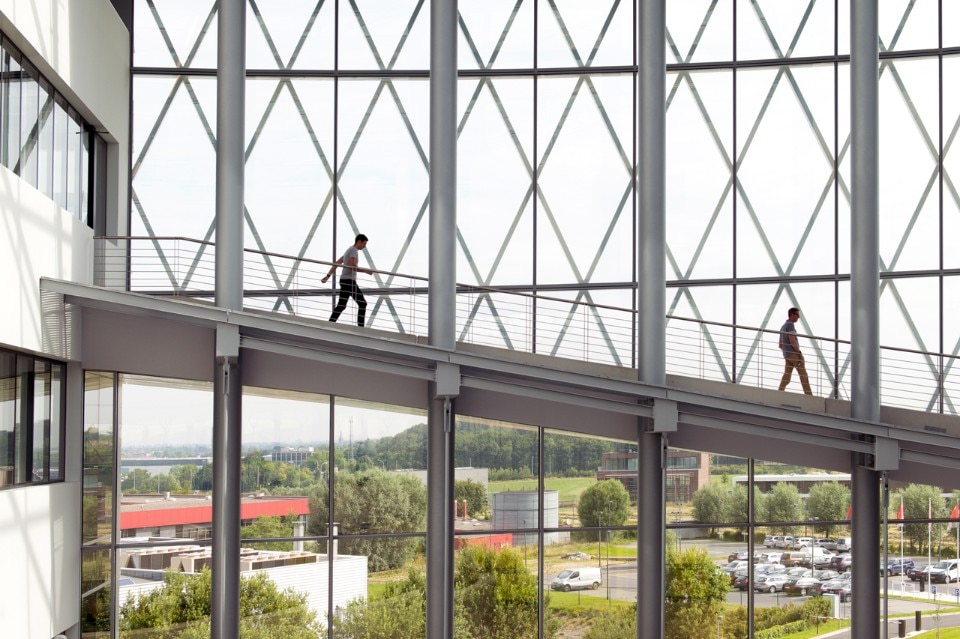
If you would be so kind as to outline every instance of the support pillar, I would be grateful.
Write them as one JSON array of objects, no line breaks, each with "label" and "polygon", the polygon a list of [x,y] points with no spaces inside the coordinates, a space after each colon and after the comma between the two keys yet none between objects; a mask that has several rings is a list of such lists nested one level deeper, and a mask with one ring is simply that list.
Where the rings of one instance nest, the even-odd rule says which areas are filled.
[{"label": "support pillar", "polygon": [[241,451],[241,398],[242,389],[239,356],[239,329],[232,325],[220,325],[217,329],[216,361],[214,383],[213,466],[213,536],[211,612],[211,639],[234,639],[239,636],[240,523]]},{"label": "support pillar", "polygon": [[[641,381],[653,384],[665,384],[666,262],[665,212],[666,42],[665,0],[637,0],[637,127],[638,217],[637,230],[638,323],[637,348],[638,376]],[[663,592],[665,581],[665,539],[664,466],[666,439],[660,432],[649,432],[641,426],[639,435],[638,548],[637,617],[638,637],[660,638],[664,634]]]},{"label": "support pillar", "polygon": [[[435,0],[431,3],[430,106],[430,166],[429,299],[428,340],[430,345],[451,351],[455,349],[456,319],[456,218],[457,72],[457,0]],[[459,371],[454,367],[438,367],[436,381],[429,385],[427,486],[427,604],[426,639],[446,639],[453,636],[453,519],[449,508],[453,501],[454,461],[453,399],[459,391]]]},{"label": "support pillar", "polygon": [[[244,118],[245,90],[245,27],[247,4],[244,0],[219,0],[218,9],[216,204],[216,250],[215,303],[222,308],[239,311],[243,306]],[[241,435],[241,382],[239,352],[239,330],[234,326],[225,325],[217,327],[214,383],[212,588],[211,597],[211,639],[235,639],[239,634],[239,595]]]},{"label": "support pillar", "polygon": [[[880,405],[879,304],[879,144],[878,87],[879,61],[877,0],[851,0],[851,234],[851,411],[854,418],[875,422],[879,420]],[[852,479],[852,536],[855,540],[852,551],[854,564],[862,566],[872,566],[880,542],[879,533],[880,474],[872,468],[870,456],[854,453]],[[856,639],[881,637],[878,606],[879,570],[858,570],[853,573],[851,636]]]}]

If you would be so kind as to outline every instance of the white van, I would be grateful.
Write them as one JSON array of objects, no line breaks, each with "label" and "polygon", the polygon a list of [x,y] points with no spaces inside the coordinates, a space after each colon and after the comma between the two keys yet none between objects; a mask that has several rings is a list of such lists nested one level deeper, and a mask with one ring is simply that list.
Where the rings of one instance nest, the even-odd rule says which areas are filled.
[{"label": "white van", "polygon": [[567,592],[572,590],[589,589],[598,589],[602,582],[601,572],[599,567],[583,567],[581,568],[565,569],[558,574],[551,583],[551,590],[560,590]]},{"label": "white van", "polygon": [[836,540],[836,544],[835,549],[838,553],[843,553],[850,552],[852,548],[852,537],[841,537]]}]

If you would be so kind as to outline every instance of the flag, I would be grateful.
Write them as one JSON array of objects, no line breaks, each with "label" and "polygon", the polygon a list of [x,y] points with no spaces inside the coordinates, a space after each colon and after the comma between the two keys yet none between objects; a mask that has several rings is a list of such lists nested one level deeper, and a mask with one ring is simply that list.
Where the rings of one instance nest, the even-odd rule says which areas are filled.
[{"label": "flag", "polygon": [[904,519],[903,518],[904,512],[903,502],[901,501],[900,505],[897,511],[895,519],[900,520]]},{"label": "flag", "polygon": [[849,505],[846,514],[846,519],[851,519],[852,517],[852,505],[853,504]]},{"label": "flag", "polygon": [[950,518],[956,520],[960,520],[960,502],[957,502],[954,506],[950,516]]}]

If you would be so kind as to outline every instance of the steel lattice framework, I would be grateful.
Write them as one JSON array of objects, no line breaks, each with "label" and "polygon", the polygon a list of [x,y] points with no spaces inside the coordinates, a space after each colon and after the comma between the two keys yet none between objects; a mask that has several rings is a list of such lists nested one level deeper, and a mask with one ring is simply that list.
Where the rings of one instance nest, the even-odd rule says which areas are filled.
[{"label": "steel lattice framework", "polygon": [[[848,57],[843,50],[844,3],[828,0],[782,3],[775,0],[701,0],[668,15],[668,123],[667,141],[673,161],[712,164],[714,191],[694,185],[703,206],[690,216],[686,192],[668,191],[668,231],[669,311],[722,322],[776,326],[783,305],[806,307],[807,333],[848,337],[843,304],[846,282],[849,129],[845,92]],[[634,8],[621,0],[591,3],[588,10],[572,0],[512,0],[476,6],[460,2],[461,59],[460,135],[500,136],[502,147],[490,156],[513,172],[510,200],[480,234],[462,219],[457,237],[463,266],[459,280],[487,286],[507,283],[528,290],[565,290],[572,293],[567,320],[584,311],[579,304],[614,299],[632,306],[634,257],[623,237],[632,234],[635,205],[635,130],[622,111],[635,112]],[[407,210],[385,215],[394,236],[389,250],[366,252],[371,269],[424,274],[421,238],[428,206],[425,111],[426,65],[418,52],[430,16],[425,0],[386,3],[358,0],[303,0],[286,4],[249,0],[248,41],[256,40],[267,53],[250,66],[251,81],[269,87],[263,100],[248,100],[247,161],[264,147],[274,163],[288,139],[270,138],[277,121],[300,129],[296,160],[315,168],[310,203],[294,212],[296,230],[284,236],[295,251],[282,251],[270,241],[284,223],[248,200],[245,215],[248,237],[258,249],[330,259],[337,243],[381,221],[366,215],[366,190],[377,188],[377,172],[389,169],[366,160],[402,147],[379,145],[384,117],[403,141],[404,157],[391,158],[410,176]],[[929,12],[910,0],[883,4],[880,74],[882,109],[891,104],[889,120],[912,173],[880,193],[896,204],[882,209],[881,286],[886,344],[960,354],[960,333],[949,321],[951,293],[960,293],[960,266],[943,257],[950,228],[960,228],[960,195],[951,174],[950,152],[960,129],[960,99],[911,79],[911,72],[930,74],[943,86],[960,79],[960,47],[945,46],[942,8],[931,28]],[[167,195],[144,170],[162,139],[191,119],[195,148],[178,150],[212,162],[216,146],[209,87],[211,42],[216,32],[216,2],[209,0],[183,11],[162,0],[142,0],[137,6],[135,40],[153,38],[160,54],[135,68],[135,83],[160,80],[159,109],[134,107],[133,233],[172,234]],[[804,206],[791,206],[787,223],[770,205],[770,168],[769,146],[780,142],[785,157],[796,151],[804,165]],[[564,212],[572,193],[554,186],[573,163],[588,163],[599,154],[601,165],[591,212],[576,219]],[[278,293],[271,309],[292,312],[286,291],[296,286],[297,268],[279,267],[263,256]],[[817,365],[841,396],[849,356],[817,350]],[[714,347],[715,364],[729,381],[739,381],[759,346],[753,343],[739,361],[729,361]],[[370,319],[404,331],[402,315],[385,295],[376,300]],[[155,245],[172,286],[189,283],[202,255],[184,275],[175,275],[159,243]],[[696,149],[671,144],[671,133],[693,127],[702,132]],[[201,240],[214,237],[213,207],[191,221]],[[495,296],[478,295],[464,331],[477,312],[499,315]],[[766,56],[737,57],[736,40],[749,34]],[[922,47],[900,42],[919,26],[938,37]],[[597,332],[606,334],[604,313],[588,307]],[[369,68],[354,69],[341,62],[350,48],[349,60],[370,59]],[[556,353],[569,336],[566,330],[541,351]],[[708,258],[719,246],[728,263],[719,269]],[[362,103],[343,97],[355,85],[365,90]],[[509,327],[499,324],[504,347],[513,348]],[[323,84],[325,107],[315,104],[315,85]],[[394,275],[379,274],[376,285],[390,288]],[[612,362],[629,365],[608,340]],[[520,253],[527,258],[520,275],[511,274]],[[327,41],[327,54],[316,56],[317,41]],[[811,55],[813,37],[828,43]],[[927,361],[933,379],[940,374],[934,361]],[[394,23],[385,30],[383,13]]]}]

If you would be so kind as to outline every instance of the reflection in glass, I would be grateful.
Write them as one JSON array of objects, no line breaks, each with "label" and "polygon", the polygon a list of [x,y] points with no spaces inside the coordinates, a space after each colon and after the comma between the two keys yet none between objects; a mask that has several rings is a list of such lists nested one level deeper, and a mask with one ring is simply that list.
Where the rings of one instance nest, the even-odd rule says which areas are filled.
[{"label": "reflection in glass", "polygon": [[16,478],[15,472],[16,460],[17,388],[16,357],[13,353],[0,351],[0,487],[14,485]]},{"label": "reflection in glass", "polygon": [[0,101],[3,113],[2,128],[0,135],[0,162],[12,171],[15,171],[20,158],[21,77],[20,54],[5,41],[2,52],[2,61],[0,61]]},{"label": "reflection in glass", "polygon": [[82,540],[84,544],[110,543],[112,539],[113,521],[114,444],[113,435],[114,413],[114,394],[113,375],[105,373],[86,372],[84,382],[84,424]]},{"label": "reflection in glass", "polygon": [[80,628],[82,639],[110,638],[111,608],[111,555],[109,549],[81,549],[80,589],[81,593]]}]

